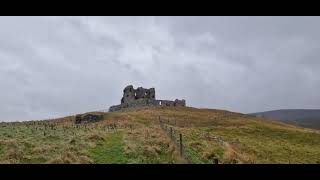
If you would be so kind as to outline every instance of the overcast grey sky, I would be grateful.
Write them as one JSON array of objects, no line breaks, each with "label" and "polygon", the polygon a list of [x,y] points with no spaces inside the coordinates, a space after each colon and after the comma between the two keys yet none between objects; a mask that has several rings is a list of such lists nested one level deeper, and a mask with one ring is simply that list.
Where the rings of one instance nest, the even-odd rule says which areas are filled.
[{"label": "overcast grey sky", "polygon": [[0,121],[40,119],[58,117],[77,113],[110,108],[109,106],[120,103],[123,87],[130,85],[156,88],[156,99],[186,99],[187,105],[202,108],[215,108],[247,113],[282,108],[320,108],[320,17],[315,17],[0,17]]}]

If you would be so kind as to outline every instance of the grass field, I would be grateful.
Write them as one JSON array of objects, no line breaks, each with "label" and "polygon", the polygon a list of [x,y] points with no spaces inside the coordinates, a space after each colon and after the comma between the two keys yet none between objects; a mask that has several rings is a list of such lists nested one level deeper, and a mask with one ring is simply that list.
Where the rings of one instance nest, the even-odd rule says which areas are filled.
[{"label": "grass field", "polygon": [[[74,116],[51,120],[5,123],[0,123],[0,163],[108,163],[134,163],[211,163],[214,157],[218,158],[220,163],[320,163],[320,132],[318,131],[270,121],[227,111],[207,109],[199,109],[182,107],[170,108],[159,107],[157,108],[146,108],[110,113],[98,113],[104,115],[104,119],[96,123],[84,125],[74,125]],[[159,122],[159,116],[166,126],[173,129],[175,135],[182,134],[183,138],[183,157],[179,153],[179,149],[172,139],[161,128]]]}]

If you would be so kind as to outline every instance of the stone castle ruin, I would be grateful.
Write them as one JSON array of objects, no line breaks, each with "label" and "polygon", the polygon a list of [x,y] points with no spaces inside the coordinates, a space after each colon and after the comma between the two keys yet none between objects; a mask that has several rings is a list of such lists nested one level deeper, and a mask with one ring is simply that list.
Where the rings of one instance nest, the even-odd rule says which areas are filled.
[{"label": "stone castle ruin", "polygon": [[184,99],[180,100],[176,99],[175,101],[163,100],[156,100],[155,95],[155,88],[146,89],[142,87],[138,87],[137,89],[134,89],[132,85],[128,85],[123,91],[123,96],[121,100],[121,104],[119,105],[112,106],[109,108],[109,112],[118,111],[125,108],[132,108],[148,106],[186,106],[186,103]]}]

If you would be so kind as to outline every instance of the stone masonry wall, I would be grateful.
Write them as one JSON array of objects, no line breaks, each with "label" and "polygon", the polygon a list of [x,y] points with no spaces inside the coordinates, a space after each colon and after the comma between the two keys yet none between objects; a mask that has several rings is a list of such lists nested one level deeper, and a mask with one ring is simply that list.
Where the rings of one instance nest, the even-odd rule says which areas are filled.
[{"label": "stone masonry wall", "polygon": [[112,106],[109,108],[109,112],[118,111],[125,108],[131,108],[149,106],[186,106],[186,103],[184,99],[180,100],[176,99],[175,101],[163,100],[156,100],[155,95],[155,88],[146,89],[142,87],[138,87],[137,89],[134,89],[132,85],[128,85],[123,91],[123,96],[121,100],[121,104],[119,105]]}]

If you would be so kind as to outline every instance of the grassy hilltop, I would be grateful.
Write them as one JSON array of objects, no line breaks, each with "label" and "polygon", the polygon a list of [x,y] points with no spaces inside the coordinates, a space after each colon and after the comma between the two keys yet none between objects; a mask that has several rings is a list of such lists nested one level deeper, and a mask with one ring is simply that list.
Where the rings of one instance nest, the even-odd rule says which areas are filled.
[{"label": "grassy hilltop", "polygon": [[[74,125],[74,116],[51,120],[8,123],[0,123],[0,163],[212,163],[214,158],[218,158],[220,163],[320,163],[320,131],[293,126],[236,113],[226,111],[209,109],[199,109],[184,107],[158,107],[150,108],[110,113],[98,113],[104,116],[103,120],[96,123],[84,125]],[[178,134],[182,135],[183,152],[180,156],[179,142],[174,141],[180,138]],[[159,115],[162,123],[160,127]]]}]

